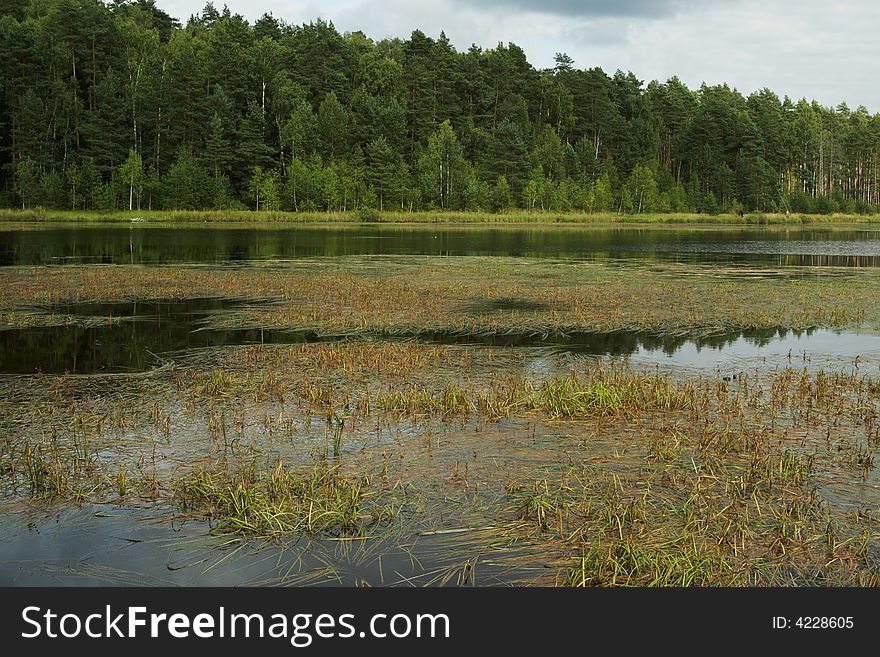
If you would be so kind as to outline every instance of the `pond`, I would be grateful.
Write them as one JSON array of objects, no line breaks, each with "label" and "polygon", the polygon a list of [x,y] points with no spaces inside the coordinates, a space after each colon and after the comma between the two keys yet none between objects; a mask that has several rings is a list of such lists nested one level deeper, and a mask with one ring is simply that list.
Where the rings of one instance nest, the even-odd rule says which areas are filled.
[{"label": "pond", "polygon": [[[726,498],[746,473],[763,482],[746,517],[758,556],[774,539],[764,519],[802,506],[822,510],[809,531],[822,539],[817,559],[826,559],[824,530],[833,516],[841,541],[860,542],[879,499],[880,327],[873,312],[779,317],[790,297],[743,321],[718,316],[701,326],[678,314],[664,331],[632,328],[667,324],[621,320],[618,330],[583,330],[618,300],[602,286],[650,271],[627,302],[637,315],[665,317],[649,286],[663,287],[667,307],[682,295],[694,317],[736,290],[758,305],[774,285],[793,290],[792,305],[822,309],[834,298],[871,303],[880,260],[880,230],[866,227],[307,225],[114,225],[0,226],[0,276],[29,302],[4,306],[0,342],[0,585],[550,585],[562,582],[573,552],[552,535],[574,513],[577,522],[600,521],[592,506],[609,511],[659,495],[633,528],[652,522],[660,550],[676,535],[693,490],[703,489],[702,455],[720,483],[701,527],[735,506]],[[382,520],[353,531],[236,533],[220,510],[226,475],[244,473],[243,487],[270,480],[281,464],[294,471],[341,473],[369,491],[358,513],[375,512]],[[402,307],[383,303],[412,270],[438,277],[451,268],[465,273],[445,287],[446,324],[432,323],[417,292]],[[860,567],[826,582],[807,558],[801,564],[759,562],[753,582],[862,583]],[[190,477],[204,471],[216,497],[199,506]],[[148,273],[172,286],[183,271],[178,288],[135,287]],[[569,325],[535,322],[577,307]],[[876,534],[865,539],[865,560],[880,560]],[[75,281],[43,293],[41,281]],[[714,534],[695,538],[722,551]],[[399,321],[386,326],[376,319],[395,312]],[[599,280],[590,296],[581,293],[589,280]],[[518,275],[492,286],[514,266]],[[290,273],[308,272],[311,287]],[[106,299],[52,303],[53,298]],[[712,583],[730,585],[723,570]],[[100,277],[103,287],[80,290]],[[582,535],[599,536],[598,524]]]},{"label": "pond", "polygon": [[880,228],[783,227],[719,227],[541,225],[481,226],[429,225],[220,225],[214,224],[172,226],[136,224],[106,225],[30,225],[14,228],[0,226],[0,266],[91,263],[134,264],[182,263],[241,263],[246,261],[356,255],[476,255],[607,260],[626,259],[712,263],[869,267],[880,265]]}]

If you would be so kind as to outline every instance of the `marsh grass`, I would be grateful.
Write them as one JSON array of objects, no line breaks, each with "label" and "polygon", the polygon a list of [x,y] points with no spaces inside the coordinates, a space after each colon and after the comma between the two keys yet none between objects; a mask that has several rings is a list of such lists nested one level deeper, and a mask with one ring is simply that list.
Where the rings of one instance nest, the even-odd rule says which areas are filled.
[{"label": "marsh grass", "polygon": [[687,385],[675,384],[666,376],[639,375],[628,369],[619,368],[612,371],[598,369],[585,379],[574,376],[560,377],[547,380],[533,393],[530,402],[532,407],[541,410],[552,417],[574,417],[607,416],[622,413],[635,413],[658,410],[683,410],[689,408],[694,402],[693,390]]},{"label": "marsh grass", "polygon": [[437,415],[445,417],[471,414],[496,419],[523,412],[538,411],[550,418],[582,418],[633,415],[650,411],[687,410],[697,401],[692,386],[673,382],[668,376],[637,373],[625,366],[612,369],[594,368],[584,373],[552,377],[536,382],[520,378],[497,381],[488,386],[447,383],[437,392],[426,386],[397,387],[378,393],[373,405],[382,412],[403,415]]},{"label": "marsh grass", "polygon": [[[557,582],[572,585],[876,585],[879,538],[871,520],[877,503],[876,449],[880,443],[880,385],[873,359],[847,363],[832,373],[798,361],[775,370],[767,366],[732,376],[641,369],[625,362],[584,358],[558,359],[536,373],[519,350],[470,344],[430,345],[411,340],[354,339],[332,343],[206,349],[174,355],[174,361],[144,375],[11,377],[0,380],[0,471],[5,489],[38,503],[151,503],[174,509],[179,519],[203,519],[239,549],[250,538],[336,540],[369,550],[410,545],[420,520],[438,532],[492,526],[491,555],[503,555],[529,544],[527,567],[558,574]],[[141,280],[84,267],[70,278],[89,285],[75,292],[66,278],[48,294],[92,296],[158,289],[164,281],[184,289],[204,284],[278,292],[281,303],[221,320],[298,322],[301,315],[317,325],[392,332],[453,326],[505,333],[599,324],[632,325],[641,309],[644,324],[710,332],[733,321],[849,320],[861,316],[859,305],[876,298],[872,274],[809,286],[782,285],[791,300],[771,291],[763,307],[742,308],[736,318],[722,318],[726,306],[772,286],[695,276],[682,282],[674,270],[637,271],[629,283],[589,266],[562,274],[550,266],[538,265],[539,282],[527,290],[525,272],[471,263],[457,273],[436,262],[426,269],[389,267],[387,279],[362,272],[282,270],[243,276],[238,272],[145,270]],[[386,578],[397,583],[473,583],[481,577],[478,547]],[[54,272],[0,273],[18,287],[0,292],[5,301],[41,294],[31,279],[56,281]],[[471,299],[516,299],[530,295],[543,301],[527,313],[502,308],[475,315]],[[335,577],[330,556],[326,567],[297,581],[312,582]],[[659,300],[645,309],[643,286],[657,280]],[[397,288],[401,293],[385,302],[387,317],[374,296]]]},{"label": "marsh grass", "polygon": [[374,493],[367,490],[368,483],[360,479],[344,477],[338,472],[338,466],[329,466],[319,463],[306,473],[291,472],[280,461],[273,471],[267,472],[245,467],[237,472],[200,470],[187,475],[176,482],[174,500],[183,512],[209,518],[217,531],[250,536],[272,537],[288,533],[341,536],[354,535],[392,516],[394,507],[384,505],[373,499]]},{"label": "marsh grass", "polygon": [[26,444],[21,455],[20,464],[23,470],[30,497],[45,499],[51,501],[71,501],[78,504],[99,487],[96,471],[88,461],[76,456],[64,455],[58,447]]},{"label": "marsh grass", "polygon": [[562,583],[566,586],[621,586],[680,587],[733,584],[736,580],[733,570],[723,557],[700,549],[690,544],[669,545],[664,548],[640,545],[633,541],[624,541],[609,544],[605,547],[592,549],[578,560],[578,564],[566,573]]},{"label": "marsh grass", "polygon": [[[767,392],[760,380],[741,379],[736,386],[709,384],[692,388],[692,403],[677,408],[689,420],[669,426],[669,416],[658,425],[643,413],[623,418],[642,424],[638,466],[614,473],[593,465],[571,466],[555,475],[507,485],[508,509],[523,529],[542,537],[569,565],[560,567],[560,584],[588,586],[880,585],[880,556],[876,535],[819,493],[823,482],[846,474],[836,454],[846,448],[856,465],[870,453],[858,439],[860,431],[874,432],[874,411],[864,404],[872,380],[867,376],[785,371],[770,376]],[[835,427],[838,443],[824,446],[823,427]],[[843,435],[843,423],[852,423]]]},{"label": "marsh grass", "polygon": [[[355,257],[226,270],[195,266],[137,268],[65,267],[61,273],[49,267],[0,269],[0,324],[7,328],[35,323],[34,306],[75,301],[215,297],[254,300],[206,318],[205,328],[224,329],[252,328],[296,332],[316,338],[362,337],[447,339],[496,338],[502,340],[543,338],[620,331],[640,332],[648,336],[709,336],[740,329],[806,329],[820,326],[842,328],[865,325],[880,328],[877,271],[847,270],[838,275],[807,280],[792,273],[748,277],[710,267],[661,264],[623,268],[594,263],[523,262],[509,258],[469,258],[464,262],[434,258],[380,258],[371,260]],[[507,309],[511,300],[532,310]]]},{"label": "marsh grass", "polygon": [[153,223],[235,222],[242,223],[344,223],[377,222],[381,223],[484,224],[526,223],[535,224],[577,223],[584,224],[619,224],[624,223],[647,224],[711,224],[734,225],[861,223],[870,223],[879,220],[873,215],[851,215],[838,213],[826,215],[767,213],[754,212],[741,217],[734,214],[712,214],[678,213],[650,214],[529,212],[520,210],[512,210],[504,213],[423,211],[407,212],[378,211],[324,212],[265,212],[246,210],[154,211],[142,210],[127,212],[62,211],[40,208],[28,210],[5,208],[0,210],[0,221],[19,222],[129,223],[133,221]]}]

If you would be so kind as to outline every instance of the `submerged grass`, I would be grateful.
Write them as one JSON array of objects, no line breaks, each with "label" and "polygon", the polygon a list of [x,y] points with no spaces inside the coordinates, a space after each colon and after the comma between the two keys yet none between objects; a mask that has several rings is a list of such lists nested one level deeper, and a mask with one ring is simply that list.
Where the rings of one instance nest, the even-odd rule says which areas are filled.
[{"label": "submerged grass", "polygon": [[649,411],[686,409],[696,402],[692,386],[673,382],[668,376],[637,373],[626,367],[613,369],[595,368],[583,373],[552,377],[536,382],[520,378],[496,381],[487,387],[447,382],[439,391],[426,386],[395,387],[378,393],[370,403],[360,405],[367,408],[373,406],[380,412],[403,415],[437,415],[445,417],[470,414],[497,419],[528,411],[539,411],[549,418],[582,418],[620,416],[632,416]]},{"label": "submerged grass", "polygon": [[[735,386],[723,381],[698,384],[691,404],[653,418],[643,413],[630,417],[625,426],[636,436],[627,442],[634,452],[632,467],[614,470],[595,462],[589,449],[575,456],[569,453],[569,466],[541,479],[511,481],[507,486],[508,507],[526,532],[541,536],[560,558],[560,584],[579,586],[751,586],[880,585],[880,534],[860,520],[878,500],[869,494],[860,513],[854,515],[840,499],[859,499],[858,484],[845,470],[864,459],[876,430],[876,410],[869,400],[873,376],[780,371],[764,379],[745,376]],[[840,486],[848,479],[855,488],[845,493]],[[865,476],[877,480],[872,466]],[[839,454],[852,454],[841,462]],[[621,431],[616,424],[608,432]]]},{"label": "submerged grass", "polygon": [[552,417],[581,417],[614,415],[623,413],[630,414],[660,410],[681,410],[689,408],[693,402],[693,390],[685,385],[675,384],[666,376],[637,374],[627,368],[610,371],[598,369],[586,381],[575,376],[559,377],[545,381],[532,397],[530,406],[543,411]]},{"label": "submerged grass", "polygon": [[564,575],[563,586],[622,586],[681,587],[714,585],[728,585],[735,582],[734,571],[724,558],[686,543],[668,546],[664,549],[653,546],[644,546],[631,541],[611,543],[604,547],[592,549],[580,559],[577,565]]},{"label": "submerged grass", "polygon": [[[619,364],[580,364],[577,371],[532,381],[517,375],[419,385],[391,377],[384,386],[372,385],[367,404],[352,403],[339,395],[358,378],[333,380],[343,387],[288,402],[254,402],[266,381],[249,370],[272,364],[267,376],[297,392],[298,369],[284,374],[282,350],[250,347],[233,357],[223,351],[200,372],[163,371],[171,398],[186,388],[185,378],[203,382],[190,388],[192,415],[206,417],[211,437],[187,443],[171,470],[157,461],[156,448],[174,452],[175,429],[166,430],[163,399],[152,397],[141,420],[101,408],[95,388],[77,396],[63,383],[35,414],[32,426],[51,438],[21,444],[5,439],[2,478],[19,482],[19,490],[35,500],[62,502],[161,500],[187,518],[206,519],[217,533],[236,538],[306,537],[359,540],[392,534],[405,543],[410,535],[398,522],[433,509],[442,532],[493,525],[511,546],[539,545],[545,564],[559,569],[558,584],[596,586],[869,585],[878,583],[878,536],[870,521],[870,506],[857,516],[847,511],[866,489],[839,490],[840,476],[877,478],[873,457],[879,444],[877,377],[872,374],[811,372],[789,369],[727,381],[717,377],[672,377]],[[321,455],[309,465],[286,466],[280,455],[302,454],[309,435],[324,436],[312,445]],[[45,387],[51,376],[17,380],[15,399],[25,386]],[[0,433],[25,422],[13,422],[8,405],[3,408]],[[321,345],[313,365],[337,360]],[[460,500],[468,500],[468,521],[456,519]],[[339,344],[341,361],[355,366],[350,349]],[[392,440],[371,444],[367,437],[382,433]],[[127,445],[119,436],[143,425]],[[83,382],[83,377],[55,377],[56,382]],[[301,366],[305,357],[299,346],[291,353]],[[265,403],[278,417],[257,415]],[[146,386],[126,403],[139,404]],[[227,359],[238,368],[230,373],[220,364]],[[374,353],[365,347],[360,353],[371,363]],[[486,426],[499,418],[508,418],[493,430]],[[831,485],[834,495],[819,493]]]}]

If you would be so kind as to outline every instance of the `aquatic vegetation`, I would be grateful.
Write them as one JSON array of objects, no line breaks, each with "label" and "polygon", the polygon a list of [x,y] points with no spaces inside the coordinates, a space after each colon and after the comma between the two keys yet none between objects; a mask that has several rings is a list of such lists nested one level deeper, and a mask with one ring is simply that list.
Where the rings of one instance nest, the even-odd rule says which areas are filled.
[{"label": "aquatic vegetation", "polygon": [[[554,336],[622,330],[701,336],[738,328],[774,327],[803,328],[822,326],[841,328],[862,325],[880,327],[877,299],[877,271],[862,270],[815,280],[792,275],[747,277],[743,271],[720,272],[717,267],[666,265],[614,267],[586,262],[524,264],[511,258],[470,258],[453,262],[438,258],[357,258],[294,261],[281,266],[218,270],[195,266],[153,267],[142,270],[88,266],[65,268],[63,276],[51,268],[0,268],[0,320],[9,319],[8,327],[20,325],[19,314],[39,305],[73,301],[190,298],[194,295],[251,301],[205,317],[206,329],[275,329],[322,337],[359,336],[404,337]],[[527,310],[509,307],[511,298]],[[645,290],[651,290],[651,303],[646,303]]]},{"label": "aquatic vegetation", "polygon": [[552,417],[602,416],[626,413],[660,410],[687,409],[692,402],[691,390],[686,386],[676,385],[664,376],[637,375],[630,371],[620,370],[610,374],[604,370],[600,370],[585,382],[573,376],[551,379],[544,382],[531,398],[531,406],[543,411]]},{"label": "aquatic vegetation", "polygon": [[576,566],[566,574],[563,585],[572,586],[618,586],[677,587],[715,585],[731,585],[735,583],[732,569],[727,562],[716,554],[704,552],[685,542],[666,546],[666,550],[653,546],[643,546],[631,541],[611,543],[604,549],[594,548],[581,558]]},{"label": "aquatic vegetation", "polygon": [[19,463],[23,470],[29,493],[32,497],[50,500],[79,502],[98,486],[95,477],[95,470],[87,460],[63,455],[58,448],[28,445],[24,446]]},{"label": "aquatic vegetation", "polygon": [[185,476],[176,483],[174,501],[183,511],[208,517],[218,531],[270,537],[283,533],[325,534],[340,535],[354,533],[393,515],[393,507],[375,503],[364,482],[341,476],[336,468],[319,464],[305,474],[290,472],[280,461],[272,472],[259,472],[252,468],[245,468],[237,472],[200,470]]},{"label": "aquatic vegetation", "polygon": [[[771,339],[786,327],[880,325],[874,271],[848,272],[815,279],[769,272],[657,265],[530,262],[476,257],[449,262],[433,258],[328,259],[235,269],[84,267],[0,269],[0,305],[6,327],[57,320],[61,302],[205,297],[197,318],[182,335],[250,329],[245,344],[211,343],[163,353],[141,372],[0,376],[0,487],[14,503],[32,506],[101,505],[121,512],[140,505],[160,510],[172,521],[218,534],[230,549],[248,551],[259,541],[288,545],[297,541],[354,544],[380,573],[376,582],[474,584],[487,560],[510,567],[492,580],[598,586],[870,585],[878,583],[877,496],[880,398],[876,355],[841,356],[801,353],[698,371],[640,364],[625,357],[640,347],[672,352],[690,337],[697,349],[723,349],[749,326],[749,340]],[[447,532],[470,537],[469,551],[413,562],[405,577],[383,570],[380,556]],[[329,555],[324,576],[304,565],[301,582],[326,581],[334,559]],[[271,330],[290,331],[300,343],[271,344]],[[137,327],[103,311],[94,325]],[[578,350],[578,335],[594,335],[589,349]],[[596,331],[625,329],[603,343]],[[88,315],[71,314],[73,325],[85,325]],[[238,300],[215,309],[217,297]]]},{"label": "aquatic vegetation", "polygon": [[[772,390],[798,385],[804,395],[788,398],[787,407],[772,419],[767,414],[779,403],[760,394],[744,395],[751,385],[757,388],[761,381],[741,381],[738,391],[702,388],[699,409],[714,418],[711,422],[676,423],[673,431],[662,424],[639,428],[637,467],[610,472],[585,457],[582,466],[572,465],[551,477],[507,483],[508,510],[522,523],[522,529],[544,537],[567,566],[561,567],[560,584],[581,586],[880,585],[880,562],[876,534],[869,533],[818,491],[840,469],[833,456],[842,446],[822,449],[824,423],[802,412],[818,394],[823,397],[825,419],[840,430],[844,415],[850,414],[852,436],[872,413],[853,414],[866,384],[863,376],[796,375],[786,370],[769,378]],[[795,447],[790,437],[795,428],[806,430]],[[863,457],[868,453],[860,446],[855,453]]]}]

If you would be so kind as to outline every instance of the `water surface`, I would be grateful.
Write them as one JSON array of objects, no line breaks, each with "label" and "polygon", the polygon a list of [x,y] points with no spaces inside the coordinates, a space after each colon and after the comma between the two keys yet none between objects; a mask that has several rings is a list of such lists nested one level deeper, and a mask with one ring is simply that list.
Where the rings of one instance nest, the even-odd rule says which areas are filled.
[{"label": "water surface", "polygon": [[208,263],[241,263],[245,261],[355,255],[391,255],[506,256],[603,260],[630,259],[684,262],[762,264],[785,266],[836,266],[869,267],[880,265],[880,228],[781,227],[757,226],[717,227],[540,225],[485,226],[368,224],[352,225],[233,225],[215,224],[172,226],[142,224],[82,225],[52,225],[28,224],[0,230],[0,265]]},{"label": "water surface", "polygon": [[[363,255],[497,256],[642,263],[656,261],[742,266],[738,271],[768,274],[774,266],[783,275],[827,276],[826,267],[872,267],[880,265],[880,231],[870,228],[784,227],[504,226],[362,225],[276,226],[161,226],[117,225],[0,227],[0,266],[104,264],[115,266],[172,263],[248,267],[259,261]],[[476,533],[420,535],[417,525],[372,541],[343,542],[292,537],[277,541],[230,541],[210,533],[207,522],[181,522],[169,508],[106,505],[54,509],[12,500],[0,513],[0,586],[30,585],[453,584],[481,584],[541,582],[550,572],[540,566],[543,557],[517,545],[495,553],[486,549],[493,536]],[[252,344],[286,344],[351,338],[300,331],[213,328],[213,319],[241,307],[241,300],[196,298],[112,303],[63,304],[31,309],[36,326],[0,330],[0,375],[141,373],[204,349]],[[458,335],[426,332],[402,338],[437,344],[490,347],[521,353],[526,373],[538,379],[579,358],[625,358],[642,365],[692,369],[731,380],[746,368],[807,367],[875,367],[880,359],[880,336],[870,332],[771,328],[684,335],[631,331],[540,336],[520,334],[498,336]],[[478,445],[510,468],[541,466],[557,459],[541,450],[525,457],[510,445],[519,431],[524,450],[535,449],[527,428],[500,426],[497,445],[480,432]],[[876,498],[876,476],[824,483],[843,503],[857,505]],[[197,436],[183,453],[199,459],[205,449],[205,429],[180,412],[180,432]],[[546,433],[542,442],[564,452],[576,437]],[[485,312],[541,310],[498,299]],[[287,449],[305,454],[311,445],[309,436],[285,444]],[[419,515],[422,520],[441,518],[446,511]],[[456,460],[455,437],[446,445]],[[361,339],[388,339],[370,334]]]},{"label": "water surface", "polygon": [[[210,316],[238,307],[242,302],[236,300],[195,298],[143,302],[63,304],[44,308],[50,315],[67,317],[67,323],[0,330],[0,373],[11,374],[85,374],[148,371],[180,354],[200,348],[260,344],[290,344],[347,339],[343,336],[319,335],[313,332],[254,328],[224,329],[210,328]],[[542,336],[527,334],[467,335],[426,332],[409,338],[436,344],[474,345],[524,349],[535,360],[547,353],[568,353],[595,356],[629,357],[638,362],[699,368],[718,368],[754,361],[797,364],[817,355],[854,358],[858,356],[880,355],[880,334],[817,329],[802,331],[771,328],[726,331],[709,335],[691,336],[627,330],[608,332]]]}]

